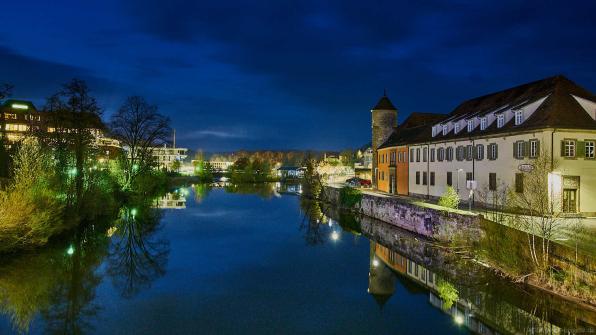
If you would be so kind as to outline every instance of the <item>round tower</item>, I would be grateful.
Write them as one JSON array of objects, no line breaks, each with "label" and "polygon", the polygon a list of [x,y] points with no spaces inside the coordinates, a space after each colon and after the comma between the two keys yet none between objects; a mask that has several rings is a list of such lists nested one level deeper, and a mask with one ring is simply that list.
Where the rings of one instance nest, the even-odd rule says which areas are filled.
[{"label": "round tower", "polygon": [[397,110],[386,95],[385,93],[371,111],[372,117],[372,143],[373,157],[372,168],[373,186],[376,187],[377,181],[377,171],[378,155],[377,150],[389,137],[393,132],[397,126]]}]

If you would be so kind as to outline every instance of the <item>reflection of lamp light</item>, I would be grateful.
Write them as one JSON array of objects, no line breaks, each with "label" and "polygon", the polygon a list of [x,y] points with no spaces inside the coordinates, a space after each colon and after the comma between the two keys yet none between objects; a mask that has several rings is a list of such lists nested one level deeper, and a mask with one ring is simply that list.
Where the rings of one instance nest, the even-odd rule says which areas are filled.
[{"label": "reflection of lamp light", "polygon": [[372,262],[372,264],[375,268],[376,267],[379,265],[379,262],[375,257]]},{"label": "reflection of lamp light", "polygon": [[337,231],[333,231],[331,235],[332,240],[337,241],[339,238],[339,233]]},{"label": "reflection of lamp light", "polygon": [[454,320],[456,324],[461,325],[464,323],[464,320],[462,316],[460,315],[456,315],[455,317],[454,315]]},{"label": "reflection of lamp light", "polygon": [[134,219],[134,217],[135,217],[137,213],[137,209],[132,209],[130,212]]}]

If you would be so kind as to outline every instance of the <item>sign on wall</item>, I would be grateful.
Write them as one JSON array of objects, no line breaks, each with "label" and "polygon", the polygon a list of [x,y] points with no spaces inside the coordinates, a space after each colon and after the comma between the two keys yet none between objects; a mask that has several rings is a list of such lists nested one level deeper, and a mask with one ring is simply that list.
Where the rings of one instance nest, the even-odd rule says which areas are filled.
[{"label": "sign on wall", "polygon": [[531,164],[520,164],[518,167],[518,169],[522,172],[530,172],[534,170],[534,166]]}]

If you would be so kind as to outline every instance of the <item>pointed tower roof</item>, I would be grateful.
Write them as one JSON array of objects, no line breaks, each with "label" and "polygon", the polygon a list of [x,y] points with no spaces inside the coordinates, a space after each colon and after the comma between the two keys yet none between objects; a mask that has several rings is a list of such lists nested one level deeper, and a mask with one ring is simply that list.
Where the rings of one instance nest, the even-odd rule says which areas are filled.
[{"label": "pointed tower roof", "polygon": [[377,104],[373,107],[373,110],[397,110],[392,103],[388,97],[387,96],[385,91],[384,94],[380,99]]}]

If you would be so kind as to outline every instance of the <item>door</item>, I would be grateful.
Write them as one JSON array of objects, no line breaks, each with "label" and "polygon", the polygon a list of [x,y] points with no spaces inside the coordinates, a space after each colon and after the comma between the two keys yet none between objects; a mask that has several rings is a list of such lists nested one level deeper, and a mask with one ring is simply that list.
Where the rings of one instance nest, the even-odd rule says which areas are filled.
[{"label": "door", "polygon": [[577,190],[575,189],[564,189],[563,192],[563,212],[568,213],[576,213],[577,211]]}]

